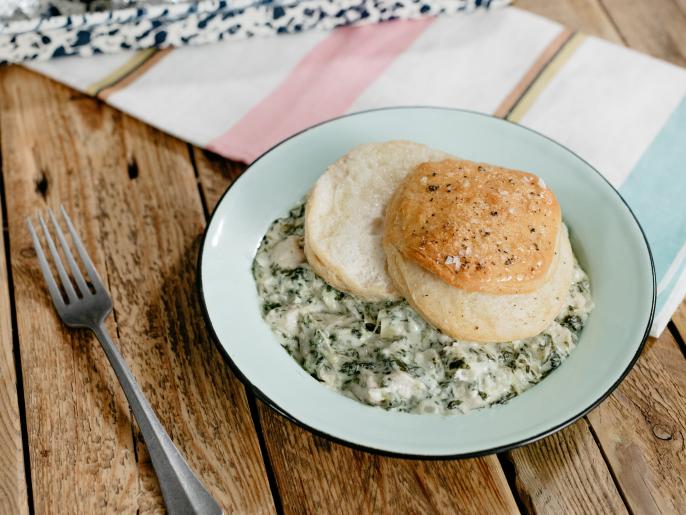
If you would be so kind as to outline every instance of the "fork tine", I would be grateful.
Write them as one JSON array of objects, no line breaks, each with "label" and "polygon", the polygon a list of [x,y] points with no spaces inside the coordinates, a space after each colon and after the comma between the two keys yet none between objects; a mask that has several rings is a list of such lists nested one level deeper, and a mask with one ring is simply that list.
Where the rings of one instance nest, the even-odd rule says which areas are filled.
[{"label": "fork tine", "polygon": [[63,205],[61,205],[60,210],[65,221],[74,244],[91,282],[94,286],[96,291],[101,290],[106,290],[95,267],[77,233]]},{"label": "fork tine", "polygon": [[64,306],[64,301],[57,284],[50,269],[48,262],[42,248],[42,246],[30,219],[27,219],[27,223],[32,240],[34,248],[38,258],[40,268],[52,299],[56,307],[60,308]]},{"label": "fork tine", "polygon": [[76,262],[63,232],[52,210],[48,208],[48,213],[67,261],[72,272],[73,276],[82,295],[83,296],[90,293],[90,291],[82,274]]},{"label": "fork tine", "polygon": [[51,235],[42,215],[38,213],[39,222],[42,228],[48,247],[62,284],[62,285],[70,302],[77,300],[77,297],[68,275],[64,267],[60,256],[55,245]]}]

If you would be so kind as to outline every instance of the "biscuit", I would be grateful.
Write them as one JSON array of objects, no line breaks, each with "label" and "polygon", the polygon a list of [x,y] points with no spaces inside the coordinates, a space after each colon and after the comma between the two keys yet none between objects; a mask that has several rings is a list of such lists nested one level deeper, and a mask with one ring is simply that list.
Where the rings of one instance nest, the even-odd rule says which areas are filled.
[{"label": "biscuit", "polygon": [[420,164],[406,177],[387,209],[385,237],[407,260],[414,262],[453,286],[470,291],[510,294],[533,292],[547,281],[561,223],[560,207],[555,196],[538,177],[532,174],[465,160],[446,160],[441,162]]},{"label": "biscuit", "polygon": [[446,334],[456,339],[483,342],[504,342],[535,336],[547,328],[564,306],[572,280],[574,260],[567,229],[561,221],[560,207],[554,195],[536,175],[470,161],[449,159],[419,165],[402,181],[388,205],[385,217],[383,247],[387,257],[389,274],[398,290],[423,318]]},{"label": "biscuit", "polygon": [[404,141],[363,144],[353,149],[330,166],[313,187],[306,204],[305,227],[305,253],[309,263],[316,273],[337,289],[348,292],[364,300],[375,301],[400,298],[399,293],[386,272],[386,257],[382,247],[383,224],[386,205],[401,181],[420,163],[445,159],[450,155],[417,143]]},{"label": "biscuit", "polygon": [[550,280],[534,292],[519,294],[493,294],[456,288],[415,263],[407,260],[391,245],[385,246],[388,257],[388,270],[396,285],[410,305],[428,322],[452,338],[478,342],[505,342],[534,336],[546,329],[564,307],[573,277],[574,259],[566,228],[563,224],[559,236],[559,244],[552,263]]}]

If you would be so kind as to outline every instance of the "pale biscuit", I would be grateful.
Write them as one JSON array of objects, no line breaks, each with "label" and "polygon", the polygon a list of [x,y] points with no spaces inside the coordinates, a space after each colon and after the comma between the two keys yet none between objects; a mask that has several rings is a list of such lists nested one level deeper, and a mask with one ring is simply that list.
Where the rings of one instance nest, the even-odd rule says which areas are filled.
[{"label": "pale biscuit", "polygon": [[363,144],[353,149],[329,167],[319,179],[310,194],[306,206],[305,229],[305,253],[314,271],[335,288],[351,293],[364,300],[374,301],[399,298],[398,292],[386,271],[386,257],[382,247],[383,224],[386,205],[401,181],[420,163],[445,159],[452,156],[417,143],[406,141],[389,141],[391,142]]},{"label": "pale biscuit", "polygon": [[395,247],[389,244],[384,245],[388,258],[388,270],[398,288],[409,303],[424,319],[452,338],[478,342],[500,342],[516,340],[534,336],[545,330],[563,308],[567,298],[573,275],[574,259],[566,228],[563,224],[558,239],[558,244],[551,265],[550,280],[534,292],[519,294],[493,294],[461,289],[450,285],[437,276],[403,257]]}]

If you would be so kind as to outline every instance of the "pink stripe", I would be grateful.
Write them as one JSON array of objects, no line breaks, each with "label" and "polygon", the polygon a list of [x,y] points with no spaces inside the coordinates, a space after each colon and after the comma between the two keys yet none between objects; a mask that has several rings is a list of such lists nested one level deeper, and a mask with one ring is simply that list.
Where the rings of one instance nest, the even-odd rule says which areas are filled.
[{"label": "pink stripe", "polygon": [[256,105],[228,131],[210,142],[208,148],[226,157],[250,162],[279,141],[313,124],[345,113],[356,99],[397,57],[413,43],[432,22],[432,17],[414,21],[397,21],[359,27],[347,27],[335,30],[324,40],[317,44],[295,67],[282,83],[271,93]]}]

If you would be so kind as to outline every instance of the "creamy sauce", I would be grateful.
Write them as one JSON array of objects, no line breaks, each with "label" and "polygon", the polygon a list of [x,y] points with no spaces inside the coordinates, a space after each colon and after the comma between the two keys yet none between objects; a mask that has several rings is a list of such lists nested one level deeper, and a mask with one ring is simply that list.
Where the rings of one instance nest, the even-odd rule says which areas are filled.
[{"label": "creamy sauce", "polygon": [[581,330],[593,306],[588,278],[577,264],[565,308],[544,332],[532,338],[505,343],[487,344],[454,340],[428,324],[404,301],[382,302],[365,302],[331,287],[311,270],[303,253],[304,204],[292,209],[287,217],[275,221],[266,234],[253,261],[253,273],[261,301],[263,316],[290,355],[313,377],[351,398],[389,410],[417,413],[461,413],[499,403],[503,403],[541,381],[565,359],[575,347]]}]

